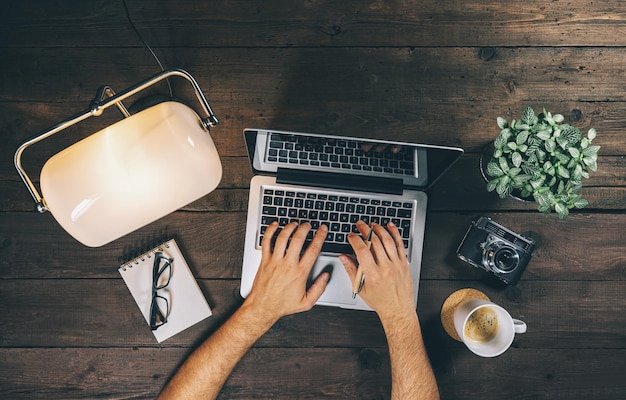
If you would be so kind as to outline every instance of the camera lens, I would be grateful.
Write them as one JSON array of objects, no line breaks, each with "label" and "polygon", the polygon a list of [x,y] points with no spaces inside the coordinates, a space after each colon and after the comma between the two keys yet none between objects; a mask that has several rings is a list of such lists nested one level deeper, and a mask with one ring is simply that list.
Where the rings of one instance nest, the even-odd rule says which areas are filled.
[{"label": "camera lens", "polygon": [[519,254],[514,248],[501,241],[491,241],[485,246],[483,254],[483,265],[490,271],[502,273],[511,273],[519,264]]},{"label": "camera lens", "polygon": [[516,268],[519,262],[519,257],[518,253],[514,250],[507,247],[498,249],[493,256],[493,261],[494,267],[501,271],[505,272],[509,272]]}]

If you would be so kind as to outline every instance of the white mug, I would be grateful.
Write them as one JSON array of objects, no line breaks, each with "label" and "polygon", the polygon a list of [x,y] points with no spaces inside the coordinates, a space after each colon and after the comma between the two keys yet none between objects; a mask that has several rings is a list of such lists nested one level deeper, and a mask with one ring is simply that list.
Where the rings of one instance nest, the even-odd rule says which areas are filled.
[{"label": "white mug", "polygon": [[454,310],[454,323],[457,334],[469,349],[476,354],[483,357],[494,357],[500,355],[510,347],[516,333],[524,333],[527,329],[526,324],[522,321],[514,318],[503,308],[489,301],[481,299],[470,299],[459,304]]}]

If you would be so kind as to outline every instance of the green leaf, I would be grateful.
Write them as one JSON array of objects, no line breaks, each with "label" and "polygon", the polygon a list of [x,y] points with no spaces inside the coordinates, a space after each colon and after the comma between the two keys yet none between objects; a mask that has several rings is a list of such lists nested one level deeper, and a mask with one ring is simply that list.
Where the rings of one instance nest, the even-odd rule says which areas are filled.
[{"label": "green leaf", "polygon": [[508,172],[508,174],[510,177],[514,177],[516,176],[521,172],[521,168],[513,167],[515,168],[511,168]]},{"label": "green leaf", "polygon": [[[548,187],[552,187],[557,181],[557,180],[556,176],[552,176],[552,177],[548,183],[547,185]],[[552,171],[553,173],[551,175],[555,174],[554,173],[554,170]]]},{"label": "green leaf", "polygon": [[582,153],[584,157],[585,156],[596,156],[600,148],[600,146],[599,146],[593,145],[595,146],[590,146],[584,149]]},{"label": "green leaf", "polygon": [[557,153],[553,156],[562,164],[566,164],[569,162],[570,158],[570,157],[563,153]]},{"label": "green leaf", "polygon": [[516,144],[519,146],[525,143],[527,140],[529,136],[530,132],[526,130],[524,130],[517,135],[516,140]]},{"label": "green leaf", "polygon": [[571,158],[567,164],[567,168],[570,170],[571,170],[578,164],[578,160],[575,158]]},{"label": "green leaf", "polygon": [[579,180],[581,179],[583,170],[581,165],[579,164],[577,164],[574,169],[571,175],[571,178],[575,180]]},{"label": "green leaf", "polygon": [[588,166],[592,164],[597,160],[590,156],[586,157],[582,157],[584,158],[582,160],[584,164]]},{"label": "green leaf", "polygon": [[551,153],[552,152],[556,149],[556,144],[555,140],[551,139],[546,140],[546,141],[544,146],[547,152]]},{"label": "green leaf", "polygon": [[540,167],[537,165],[533,163],[529,162],[524,162],[526,163],[522,163],[521,167],[525,174],[529,175],[535,178],[540,176]]},{"label": "green leaf", "polygon": [[556,140],[557,144],[564,150],[566,149],[569,143],[569,141],[565,138],[561,137],[557,137]]},{"label": "green leaf", "polygon": [[556,203],[554,207],[559,219],[563,219],[567,217],[569,213],[569,212],[566,206],[561,203]]},{"label": "green leaf", "polygon": [[516,150],[517,148],[517,144],[514,142],[509,142],[505,145],[512,150]]},{"label": "green leaf", "polygon": [[522,163],[523,159],[520,153],[518,152],[514,152],[511,157],[511,160],[514,166],[519,168]]},{"label": "green leaf", "polygon": [[583,149],[587,148],[591,142],[590,140],[585,137],[584,136],[581,140],[580,147]]},{"label": "green leaf", "polygon": [[551,202],[549,196],[541,194],[535,196],[536,201],[542,206],[552,207],[551,206]]},{"label": "green leaf", "polygon": [[553,117],[554,121],[558,123],[560,123],[564,121],[564,116],[560,114],[555,114]]},{"label": "green leaf", "polygon": [[581,140],[582,136],[582,132],[577,128],[571,125],[563,125],[561,128],[561,137],[562,137],[568,140],[571,144],[575,144],[579,142]]},{"label": "green leaf", "polygon": [[573,147],[570,147],[567,149],[569,153],[573,158],[577,158],[580,156],[580,152],[577,148]]},{"label": "green leaf", "polygon": [[509,166],[506,159],[503,157],[498,159],[501,170],[505,173],[507,173],[509,169]]},{"label": "green leaf", "polygon": [[592,171],[597,171],[597,163],[595,159],[593,159],[592,163],[588,164],[588,168]]},{"label": "green leaf", "polygon": [[499,194],[500,198],[505,198],[510,194],[512,189],[509,185],[509,179],[506,175],[501,178],[500,179],[496,187],[496,192]]},{"label": "green leaf", "polygon": [[587,137],[591,140],[595,139],[596,135],[597,134],[595,129],[594,128],[590,128],[587,133]]},{"label": "green leaf", "polygon": [[543,130],[538,132],[537,132],[536,136],[542,140],[544,141],[549,139],[551,136],[551,132],[548,130]]},{"label": "green leaf", "polygon": [[533,125],[537,123],[538,119],[535,114],[534,110],[529,106],[528,106],[523,110],[521,120],[524,124],[531,125]]},{"label": "green leaf", "polygon": [[541,149],[538,149],[536,153],[538,161],[542,161],[545,160],[547,154]]},{"label": "green leaf", "polygon": [[500,134],[507,140],[511,137],[512,133],[511,129],[510,128],[506,128],[502,130],[501,130]]},{"label": "green leaf", "polygon": [[492,161],[488,163],[487,168],[487,174],[493,177],[499,177],[503,175],[504,175],[504,171],[499,167],[497,163],[496,163]]},{"label": "green leaf", "polygon": [[552,163],[550,161],[546,161],[543,166],[543,170],[547,172],[553,167]]},{"label": "green leaf", "polygon": [[580,198],[580,199],[574,202],[574,207],[578,208],[576,209],[581,209],[587,206],[588,205],[588,201],[586,199]]},{"label": "green leaf", "polygon": [[544,179],[539,179],[541,180],[534,180],[530,181],[531,186],[536,190],[541,187],[542,183],[543,183]]},{"label": "green leaf", "polygon": [[537,209],[539,212],[546,213],[550,213],[551,209],[551,206],[549,205],[539,205]]},{"label": "green leaf", "polygon": [[508,128],[508,121],[505,119],[501,117],[497,117],[497,124],[500,129],[503,129]]},{"label": "green leaf", "polygon": [[498,179],[493,179],[487,183],[487,190],[488,192],[492,192],[496,187],[499,181]]},{"label": "green leaf", "polygon": [[506,144],[507,140],[507,138],[501,132],[496,138],[494,141],[494,145],[495,149],[500,149]]},{"label": "green leaf", "polygon": [[532,176],[524,174],[520,174],[516,176],[513,178],[514,182],[518,187],[522,187],[524,183],[532,179]]}]

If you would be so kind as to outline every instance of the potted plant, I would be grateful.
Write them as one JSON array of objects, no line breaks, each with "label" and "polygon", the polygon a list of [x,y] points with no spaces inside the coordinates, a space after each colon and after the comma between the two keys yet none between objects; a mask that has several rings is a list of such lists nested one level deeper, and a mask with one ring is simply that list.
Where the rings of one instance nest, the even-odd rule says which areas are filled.
[{"label": "potted plant", "polygon": [[538,211],[548,213],[554,209],[560,219],[566,218],[571,208],[584,208],[589,202],[579,193],[582,186],[582,178],[589,178],[589,170],[597,171],[597,154],[600,146],[590,145],[597,133],[594,128],[589,129],[585,137],[577,127],[563,123],[564,117],[559,114],[552,115],[544,109],[538,116],[531,107],[526,107],[519,121],[513,120],[509,123],[505,118],[497,117],[497,123],[501,131],[493,143],[493,153],[485,168],[488,191],[496,191],[501,198],[511,196],[538,202]]}]

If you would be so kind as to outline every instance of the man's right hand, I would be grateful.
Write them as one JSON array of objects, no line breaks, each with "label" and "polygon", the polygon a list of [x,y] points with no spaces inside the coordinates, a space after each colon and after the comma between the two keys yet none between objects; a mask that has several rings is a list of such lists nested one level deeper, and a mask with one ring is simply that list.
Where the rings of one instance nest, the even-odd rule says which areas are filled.
[{"label": "man's right hand", "polygon": [[348,238],[356,256],[356,261],[350,256],[343,254],[339,257],[352,281],[356,278],[357,266],[360,266],[364,276],[364,282],[360,295],[362,299],[384,319],[391,319],[415,313],[413,284],[405,251],[400,233],[397,227],[391,223],[387,224],[387,229],[377,224],[372,225],[373,232],[370,249],[368,248],[362,237],[367,237],[370,227],[362,221],[357,221],[357,228],[362,235],[350,234]]}]

